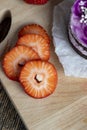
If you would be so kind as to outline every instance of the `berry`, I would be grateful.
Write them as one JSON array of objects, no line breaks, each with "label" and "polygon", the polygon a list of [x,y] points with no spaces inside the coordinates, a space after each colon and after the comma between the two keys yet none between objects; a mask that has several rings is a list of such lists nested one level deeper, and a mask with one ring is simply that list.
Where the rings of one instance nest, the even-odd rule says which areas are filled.
[{"label": "berry", "polygon": [[37,24],[28,24],[30,25],[25,25],[19,32],[18,36],[19,38],[24,35],[27,34],[39,34],[40,35],[47,40],[48,43],[50,43],[50,38],[46,30],[41,26]]},{"label": "berry", "polygon": [[25,46],[17,46],[15,47],[6,54],[3,61],[3,67],[4,71],[7,76],[8,77],[13,80],[14,80],[18,81],[19,75],[22,68],[25,64],[26,62],[30,60],[39,59],[39,57],[37,53],[33,50],[32,49]]},{"label": "berry", "polygon": [[47,3],[48,0],[23,0],[27,3],[30,4],[43,4]]},{"label": "berry", "polygon": [[56,87],[57,83],[57,72],[53,64],[50,63],[50,62],[38,60],[39,61],[31,61],[27,62],[23,68],[22,68],[19,79],[26,93],[32,97],[37,98],[43,98],[48,96],[53,93]]},{"label": "berry", "polygon": [[16,45],[24,45],[30,47],[35,51],[36,51],[37,54],[38,52],[39,57],[43,60],[49,60],[50,56],[50,46],[46,40],[41,36],[37,34],[27,34],[19,38]]}]

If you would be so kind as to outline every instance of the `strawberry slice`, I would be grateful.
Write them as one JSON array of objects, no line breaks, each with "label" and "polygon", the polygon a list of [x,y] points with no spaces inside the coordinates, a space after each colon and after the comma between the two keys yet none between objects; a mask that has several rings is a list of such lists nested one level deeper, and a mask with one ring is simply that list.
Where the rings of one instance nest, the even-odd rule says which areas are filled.
[{"label": "strawberry slice", "polygon": [[19,79],[26,93],[32,97],[37,98],[42,98],[46,97],[54,92],[55,89],[57,84],[57,72],[54,66],[55,65],[53,65],[50,63],[46,61],[43,61],[39,60],[37,61],[31,61],[27,62],[23,68],[22,68]]},{"label": "strawberry slice", "polygon": [[27,34],[23,36],[18,39],[17,44],[18,45],[24,45],[30,47],[37,52],[41,59],[44,60],[49,60],[50,54],[50,46],[45,39],[41,36],[37,34]]},{"label": "strawberry slice", "polygon": [[30,25],[25,25],[19,32],[18,37],[20,37],[26,34],[38,34],[42,36],[46,39],[49,44],[50,42],[50,38],[46,30],[41,26],[37,24],[28,24]]},{"label": "strawberry slice", "polygon": [[43,4],[47,3],[48,0],[23,0],[27,3],[30,4]]},{"label": "strawberry slice", "polygon": [[3,61],[3,67],[4,71],[7,76],[8,77],[13,80],[14,80],[18,81],[19,74],[22,68],[25,64],[26,62],[30,60],[39,59],[39,57],[37,53],[33,50],[32,49],[25,46],[17,46],[15,47],[6,54]]}]

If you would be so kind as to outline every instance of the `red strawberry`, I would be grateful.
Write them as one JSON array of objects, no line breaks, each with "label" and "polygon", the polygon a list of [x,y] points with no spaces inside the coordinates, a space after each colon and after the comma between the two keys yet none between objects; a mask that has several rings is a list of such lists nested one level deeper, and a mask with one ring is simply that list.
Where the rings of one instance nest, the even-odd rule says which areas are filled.
[{"label": "red strawberry", "polygon": [[31,61],[27,62],[23,68],[22,68],[19,79],[26,93],[31,96],[35,98],[42,98],[46,97],[54,92],[55,89],[57,84],[57,72],[54,66],[55,65],[53,65],[50,63],[46,61],[43,61],[39,60],[37,61]]},{"label": "red strawberry", "polygon": [[50,42],[50,38],[46,30],[41,26],[37,24],[29,24],[31,25],[27,25],[22,28],[19,32],[18,36],[20,37],[26,34],[38,34],[45,38],[49,44]]},{"label": "red strawberry", "polygon": [[24,45],[30,47],[37,52],[41,59],[44,60],[49,60],[50,54],[50,46],[46,40],[41,36],[37,34],[27,34],[23,36],[18,39],[17,44],[18,45]]},{"label": "red strawberry", "polygon": [[48,0],[23,0],[29,4],[43,4],[47,3]]},{"label": "red strawberry", "polygon": [[8,77],[13,80],[18,80],[19,74],[21,70],[21,69],[27,61],[37,59],[39,59],[39,57],[37,53],[33,50],[32,49],[25,46],[19,46],[15,47],[6,54],[3,61],[3,68],[7,76]]}]

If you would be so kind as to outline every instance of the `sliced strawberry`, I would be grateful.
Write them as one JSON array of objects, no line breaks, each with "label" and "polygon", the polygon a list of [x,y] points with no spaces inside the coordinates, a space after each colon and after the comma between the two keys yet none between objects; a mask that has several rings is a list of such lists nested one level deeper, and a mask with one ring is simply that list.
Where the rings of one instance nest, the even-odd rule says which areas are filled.
[{"label": "sliced strawberry", "polygon": [[46,61],[43,61],[40,60],[36,61],[30,61],[27,63],[25,65],[22,69],[20,75],[19,79],[26,93],[31,96],[35,98],[42,98],[46,97],[54,92],[55,89],[57,84],[57,72],[54,66],[55,65],[53,65],[50,63]]},{"label": "sliced strawberry", "polygon": [[23,36],[18,39],[17,44],[18,45],[24,45],[30,47],[37,52],[41,59],[44,60],[49,60],[50,54],[50,46],[45,39],[41,36],[37,34],[27,34]]},{"label": "sliced strawberry", "polygon": [[48,0],[23,0],[29,4],[43,4],[47,3]]},{"label": "sliced strawberry", "polygon": [[6,74],[10,79],[14,80],[18,80],[19,74],[22,68],[26,62],[30,60],[39,59],[39,57],[37,53],[33,50],[32,49],[25,46],[18,46],[16,47],[15,47],[6,54],[3,61],[3,68]]},{"label": "sliced strawberry", "polygon": [[42,36],[46,39],[49,44],[50,42],[50,38],[46,30],[41,26],[37,24],[29,24],[31,25],[27,25],[22,28],[19,32],[18,36],[20,37],[26,34],[38,34]]}]

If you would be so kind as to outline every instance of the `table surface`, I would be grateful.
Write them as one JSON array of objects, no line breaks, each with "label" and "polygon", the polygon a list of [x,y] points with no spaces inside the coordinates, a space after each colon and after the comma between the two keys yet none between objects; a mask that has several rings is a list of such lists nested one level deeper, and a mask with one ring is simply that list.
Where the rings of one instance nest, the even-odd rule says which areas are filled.
[{"label": "table surface", "polygon": [[[23,90],[20,84],[17,82],[9,80],[5,75],[2,69],[2,67],[0,67],[0,79],[4,86],[4,88],[15,107],[18,112],[23,120],[28,130],[45,130],[43,129],[50,130],[87,130],[87,79],[85,79],[70,77],[65,76],[64,73],[63,68],[59,61],[57,56],[56,56],[53,44],[53,42],[51,42],[51,55],[50,62],[54,64],[57,70],[58,74],[58,84],[56,89],[53,94],[46,98],[42,99],[35,99],[28,96]],[[0,51],[2,51],[6,43],[9,42],[9,44],[13,44],[16,42],[17,38],[17,33],[20,28],[26,24],[32,23],[36,23],[41,25],[46,29],[52,39],[52,33],[51,28],[52,30],[53,16],[53,12],[54,6],[60,2],[62,1],[60,0],[50,0],[47,4],[39,6],[37,5],[29,5],[25,3],[21,0],[3,0],[1,4],[0,5],[0,19],[5,11],[9,9],[11,11],[12,17],[12,23],[11,28],[7,36],[4,41],[0,44]]]}]

